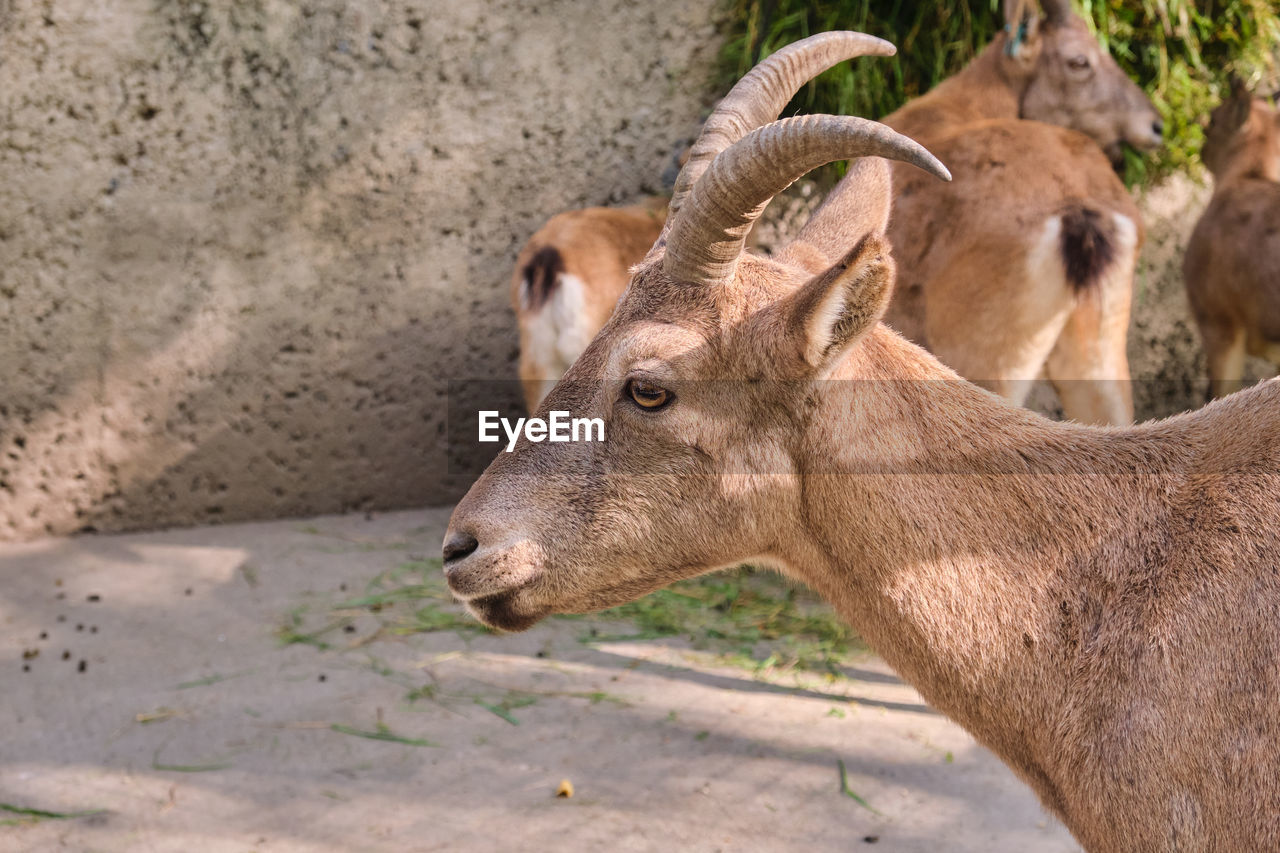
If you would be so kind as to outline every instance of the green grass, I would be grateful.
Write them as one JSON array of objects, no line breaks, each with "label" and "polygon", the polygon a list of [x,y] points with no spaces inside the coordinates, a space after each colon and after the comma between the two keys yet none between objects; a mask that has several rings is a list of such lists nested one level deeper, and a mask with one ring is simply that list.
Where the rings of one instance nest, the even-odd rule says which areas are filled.
[{"label": "green grass", "polygon": [[843,760],[838,758],[837,761],[840,783],[840,792],[852,799],[860,805],[876,814],[882,814],[877,810],[871,806],[867,800],[852,790],[848,783],[847,771]]},{"label": "green grass", "polygon": [[[715,650],[724,663],[756,671],[791,668],[837,672],[835,665],[847,654],[864,650],[857,635],[813,594],[772,573],[743,569],[687,580],[638,600],[589,617],[597,624],[580,638],[585,642],[684,636],[697,648]],[[314,613],[310,605],[302,605],[287,613],[277,635],[283,644],[309,644],[321,650],[352,649],[375,637],[450,631],[464,637],[489,631],[453,601],[440,575],[440,560],[410,560],[372,578],[361,592]],[[439,699],[433,686],[406,682],[406,703]],[[484,707],[506,720],[514,705],[497,702]],[[355,628],[369,618],[356,612],[363,611],[376,619],[376,633],[370,634],[366,626],[357,637]],[[387,677],[400,675],[371,657],[369,667]],[[594,703],[614,697],[583,695]],[[583,616],[561,616],[566,620],[584,620]]]},{"label": "green grass", "polygon": [[160,771],[191,773],[210,772],[228,769],[234,765],[227,763],[195,764],[190,765],[184,764],[169,764],[157,762],[153,762],[152,769]]},{"label": "green grass", "polygon": [[216,673],[207,677],[179,683],[174,686],[174,689],[189,689],[197,687],[207,686],[251,674],[255,670],[247,670],[225,675]]},{"label": "green grass", "polygon": [[[859,30],[891,40],[899,49],[897,56],[840,64],[804,87],[784,111],[784,116],[808,111],[880,118],[962,68],[1003,26],[999,0],[978,0],[974,2],[910,3],[899,0],[727,0],[728,32],[719,63],[721,89],[726,89],[761,59],[785,45],[818,32],[835,29]],[[1199,122],[1228,89],[1227,78],[1232,71],[1255,83],[1275,70],[1275,45],[1280,42],[1280,6],[1273,0],[1076,0],[1076,7],[1125,71],[1146,90],[1166,120],[1166,148],[1146,158],[1133,155],[1126,160],[1126,180],[1145,183],[1176,170],[1196,170],[1203,136]]]},{"label": "green grass", "polygon": [[310,645],[322,651],[332,648],[331,643],[323,639],[323,636],[348,624],[349,620],[341,619],[334,620],[313,631],[306,631],[300,630],[304,623],[303,614],[306,608],[301,606],[289,614],[288,622],[277,630],[277,637],[283,645],[291,645],[295,644]]},{"label": "green grass", "polygon": [[[757,671],[774,668],[795,668],[832,671],[841,657],[864,648],[855,632],[812,593],[772,573],[744,568],[681,582],[636,601],[592,615],[593,620],[629,623],[634,629],[612,633],[597,627],[583,637],[584,642],[675,636],[685,636],[696,646],[721,652],[724,662]],[[464,635],[489,631],[453,602],[440,577],[440,560],[410,561],[370,581],[363,595],[337,604],[333,610],[364,609],[376,614],[386,632],[393,635],[446,631]],[[292,626],[290,636],[294,642],[325,643],[317,636],[335,628],[334,622],[310,634]],[[560,619],[581,620],[582,616],[564,616]]]},{"label": "green grass", "polygon": [[865,648],[852,628],[839,619],[816,595],[774,574],[745,568],[681,582],[631,603],[601,612],[599,618],[630,622],[639,632],[614,634],[588,633],[583,639],[589,642],[684,635],[697,647],[721,651],[726,662],[757,670],[782,667],[834,671],[834,666],[842,657]]},{"label": "green grass", "polygon": [[333,604],[332,611],[365,610],[377,616],[383,630],[394,635],[450,631],[461,633],[485,633],[488,629],[454,605],[441,576],[441,561],[437,558],[402,562],[394,569],[374,577],[367,585],[363,595]]},{"label": "green grass", "polygon": [[73,812],[58,812],[14,805],[0,802],[0,813],[16,815],[18,817],[0,820],[0,826],[14,826],[26,823],[33,823],[42,820],[69,820],[97,815],[105,814],[107,810],[101,809],[84,810]]},{"label": "green grass", "polygon": [[430,604],[413,611],[410,617],[393,626],[392,632],[397,634],[420,633],[448,630],[461,633],[485,633],[489,630],[474,618],[463,612],[436,604]]},{"label": "green grass", "polygon": [[427,597],[437,597],[440,591],[437,585],[413,584],[387,591],[370,594],[340,602],[333,605],[333,609],[337,610],[346,609],[380,609],[405,600],[416,600]]},{"label": "green grass", "polygon": [[300,605],[286,614],[276,636],[284,645],[307,644],[322,650],[330,650],[340,645],[345,635],[336,633],[341,629],[353,630],[360,610],[375,617],[379,632],[391,635],[452,631],[463,634],[488,632],[487,628],[463,612],[461,608],[453,604],[440,573],[441,560],[434,558],[409,560],[371,578],[361,594],[345,598],[327,607],[325,615],[311,614],[309,605]]},{"label": "green grass", "polygon": [[512,710],[534,704],[538,701],[537,697],[513,691],[505,698],[497,703],[489,703],[477,698],[473,701],[478,705],[504,720],[513,725],[520,725],[519,720],[511,714]]},{"label": "green grass", "polygon": [[329,727],[336,732],[367,739],[388,742],[392,742],[415,747],[439,747],[440,744],[424,739],[411,738],[396,734],[383,724],[379,723],[376,729],[371,731],[358,729],[350,726],[335,723]]},{"label": "green grass", "polygon": [[584,698],[589,700],[591,705],[596,705],[604,702],[608,702],[620,706],[629,706],[628,702],[620,697],[601,691],[592,691],[590,692],[572,692],[560,694],[576,698]]}]

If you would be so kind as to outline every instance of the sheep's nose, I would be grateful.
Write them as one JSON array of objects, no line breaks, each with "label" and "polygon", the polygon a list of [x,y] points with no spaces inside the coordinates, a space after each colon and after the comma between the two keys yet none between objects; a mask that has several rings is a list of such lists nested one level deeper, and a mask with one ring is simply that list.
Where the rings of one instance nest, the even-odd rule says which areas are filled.
[{"label": "sheep's nose", "polygon": [[453,562],[459,561],[471,554],[478,548],[478,540],[469,533],[457,532],[447,538],[443,546],[443,560],[446,565]]},{"label": "sheep's nose", "polygon": [[1157,139],[1163,139],[1164,124],[1163,119],[1158,118],[1153,121],[1151,128],[1154,135]]}]

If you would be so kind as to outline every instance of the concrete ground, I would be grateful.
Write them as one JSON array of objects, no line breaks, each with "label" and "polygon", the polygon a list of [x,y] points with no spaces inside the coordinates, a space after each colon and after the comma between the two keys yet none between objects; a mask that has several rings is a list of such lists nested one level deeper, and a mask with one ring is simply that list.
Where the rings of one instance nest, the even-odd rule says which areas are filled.
[{"label": "concrete ground", "polygon": [[[498,636],[470,629],[432,576],[424,583],[415,574],[437,554],[448,511],[427,511],[228,526],[142,535],[98,536],[0,548],[0,851],[220,851],[673,850],[1072,851],[1073,841],[1000,762],[934,711],[873,656],[850,662],[841,678],[800,672],[753,673],[673,639],[592,641],[589,620],[552,619],[523,635]],[[426,595],[409,615],[387,589]],[[846,766],[848,788],[867,804],[842,794],[838,760]],[[566,778],[576,789],[571,799],[554,796]],[[57,813],[58,818],[23,814],[13,808]]]}]

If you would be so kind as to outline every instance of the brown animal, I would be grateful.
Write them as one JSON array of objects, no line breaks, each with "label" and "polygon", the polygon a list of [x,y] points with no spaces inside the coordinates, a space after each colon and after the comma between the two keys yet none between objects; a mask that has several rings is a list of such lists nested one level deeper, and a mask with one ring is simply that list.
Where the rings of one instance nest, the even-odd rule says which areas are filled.
[{"label": "brown animal", "polygon": [[1117,160],[1125,143],[1144,149],[1159,145],[1163,124],[1151,103],[1102,48],[1066,0],[1043,0],[1043,19],[1029,3],[1008,3],[1009,26],[965,69],[887,117],[884,123],[924,144],[951,168],[955,182],[943,185],[906,166],[894,167],[895,201],[889,236],[898,265],[898,288],[886,320],[962,374],[1021,404],[1034,380],[1043,370],[1055,385],[1067,417],[1086,422],[1123,424],[1133,420],[1126,343],[1134,268],[1144,234],[1139,211],[1100,148]]},{"label": "brown animal", "polygon": [[[482,622],[506,630],[524,630],[550,613],[589,611],[625,602],[676,580],[748,561],[774,568],[819,590],[922,695],[1004,759],[1090,851],[1280,850],[1280,430],[1280,382],[1269,382],[1175,419],[1126,428],[1098,428],[1046,420],[970,383],[881,323],[895,276],[885,237],[890,173],[881,159],[862,160],[780,259],[743,254],[743,234],[773,195],[807,171],[833,159],[879,154],[946,174],[933,159],[885,127],[848,117],[805,116],[731,134],[684,200],[609,321],[541,406],[605,421],[605,443],[520,443],[496,459],[453,512],[443,551],[449,587]],[[811,69],[793,55],[794,64],[745,77],[740,94],[772,99],[763,82],[795,90]]]},{"label": "brown animal", "polygon": [[607,320],[629,279],[629,269],[644,258],[661,231],[666,218],[666,199],[656,197],[634,206],[619,208],[596,207],[556,214],[535,233],[519,253],[510,286],[512,304],[517,318],[520,340],[519,372],[528,411],[533,413],[547,392],[584,349]]},{"label": "brown animal", "polygon": [[1242,386],[1246,353],[1280,365],[1280,115],[1267,101],[1253,96],[1238,81],[1230,98],[1213,111],[1201,157],[1215,178],[1214,195],[1192,234],[1184,260],[1184,277],[1191,309],[1200,331],[1208,359],[1211,398],[1231,393]]}]

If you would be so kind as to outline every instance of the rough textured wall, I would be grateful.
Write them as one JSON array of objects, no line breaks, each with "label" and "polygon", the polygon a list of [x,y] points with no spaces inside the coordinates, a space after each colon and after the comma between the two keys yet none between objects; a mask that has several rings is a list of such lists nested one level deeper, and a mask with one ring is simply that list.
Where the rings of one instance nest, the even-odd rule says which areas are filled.
[{"label": "rough textured wall", "polygon": [[167,2],[161,0],[0,0],[0,538],[411,505],[449,500],[464,486],[444,476],[445,392],[451,378],[512,376],[515,338],[505,289],[516,249],[546,216],[565,207],[623,201],[656,190],[676,144],[696,131],[715,51],[714,0],[485,0]]}]

